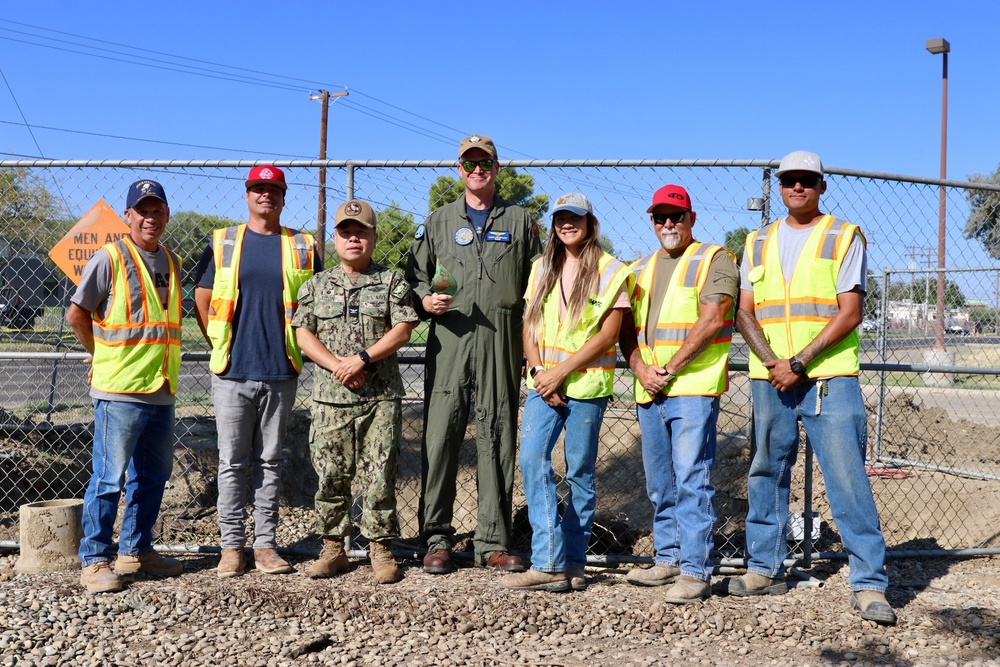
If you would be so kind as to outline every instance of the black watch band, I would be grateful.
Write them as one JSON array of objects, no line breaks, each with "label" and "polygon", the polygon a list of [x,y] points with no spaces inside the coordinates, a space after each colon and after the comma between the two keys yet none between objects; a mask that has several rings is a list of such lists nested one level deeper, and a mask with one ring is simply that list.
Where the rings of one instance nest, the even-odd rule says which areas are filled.
[{"label": "black watch band", "polygon": [[371,359],[369,353],[365,350],[361,350],[358,354],[364,364],[364,369],[369,370],[371,366]]},{"label": "black watch band", "polygon": [[799,360],[793,356],[789,360],[790,369],[795,373],[799,375],[806,375],[806,366]]}]

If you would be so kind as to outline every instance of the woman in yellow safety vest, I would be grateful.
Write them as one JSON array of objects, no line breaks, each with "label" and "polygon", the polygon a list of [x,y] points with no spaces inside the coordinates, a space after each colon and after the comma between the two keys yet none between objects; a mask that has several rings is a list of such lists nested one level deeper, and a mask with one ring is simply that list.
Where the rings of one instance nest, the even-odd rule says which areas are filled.
[{"label": "woman in yellow safety vest", "polygon": [[[615,347],[624,311],[628,310],[633,275],[627,266],[602,250],[598,242],[600,225],[586,196],[571,192],[557,199],[552,212],[553,222],[543,255],[533,264],[525,297],[528,303],[524,320],[523,341],[528,367],[528,394],[522,419],[520,464],[532,530],[532,568],[525,572],[506,576],[500,582],[509,589],[561,591],[586,588],[584,570],[596,504],[595,473],[598,441],[605,408],[613,388],[616,359]],[[567,505],[560,518],[551,451],[564,429],[567,494]]]}]

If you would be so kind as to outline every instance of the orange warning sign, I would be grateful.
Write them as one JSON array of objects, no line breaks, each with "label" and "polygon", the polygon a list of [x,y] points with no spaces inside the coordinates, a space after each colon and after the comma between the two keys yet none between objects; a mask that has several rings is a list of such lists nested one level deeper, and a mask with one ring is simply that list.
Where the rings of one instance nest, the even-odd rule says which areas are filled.
[{"label": "orange warning sign", "polygon": [[127,224],[105,201],[99,200],[48,253],[53,261],[75,284],[79,284],[86,263],[101,246],[128,235],[130,230]]}]

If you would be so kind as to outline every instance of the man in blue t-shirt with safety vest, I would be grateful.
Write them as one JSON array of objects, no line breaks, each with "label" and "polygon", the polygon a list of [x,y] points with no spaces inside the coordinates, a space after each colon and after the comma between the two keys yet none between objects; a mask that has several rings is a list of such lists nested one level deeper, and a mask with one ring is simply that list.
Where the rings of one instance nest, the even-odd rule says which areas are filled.
[{"label": "man in blue t-shirt with safety vest", "polygon": [[808,151],[794,151],[783,158],[776,173],[788,216],[747,235],[741,271],[741,291],[736,324],[751,350],[749,362],[757,448],[749,469],[746,537],[749,554],[748,573],[728,583],[729,594],[741,596],[772,595],[785,593],[786,523],[789,511],[791,470],[799,447],[799,419],[814,448],[833,516],[849,558],[852,608],[861,611],[861,618],[890,626],[897,619],[886,599],[885,544],[865,467],[867,416],[859,382],[859,334],[867,275],[866,241],[858,226],[820,212],[820,199],[827,187],[820,157]]},{"label": "man in blue t-shirt with safety vest", "polygon": [[633,264],[636,281],[631,301],[633,310],[623,320],[620,335],[620,348],[635,376],[634,388],[642,440],[642,453],[647,493],[653,509],[654,566],[644,569],[633,569],[627,576],[627,582],[642,586],[672,585],[660,599],[671,604],[697,603],[709,596],[712,565],[715,490],[710,480],[716,449],[716,432],[721,394],[728,389],[728,356],[732,334],[733,304],[739,282],[734,255],[722,247],[696,241],[692,235],[697,216],[688,193],[682,186],[670,184],[657,189],[647,210],[661,247],[656,253]]},{"label": "man in blue t-shirt with safety vest", "polygon": [[[165,577],[182,573],[184,565],[153,550],[152,535],[173,463],[174,406],[180,365],[181,316],[180,261],[176,255],[158,243],[169,219],[168,201],[160,183],[142,179],[129,186],[124,215],[130,234],[101,248],[89,259],[65,317],[80,342],[91,355],[92,366],[87,378],[94,407],[93,474],[85,492],[79,557],[82,565],[81,582],[92,593],[119,591],[123,587],[118,575],[142,572]],[[114,571],[110,563],[113,530],[121,492],[125,490],[125,504]]]},{"label": "man in blue t-shirt with safety vest", "polygon": [[283,444],[295,398],[302,357],[291,322],[296,308],[299,287],[323,267],[312,235],[287,228],[279,223],[287,189],[284,173],[275,166],[265,165],[252,168],[245,183],[249,215],[247,224],[216,230],[199,263],[195,293],[196,317],[212,348],[210,365],[219,449],[218,508],[222,553],[217,573],[220,578],[240,576],[245,570],[247,479],[251,480],[254,527],[253,555],[256,569],[267,574],[291,573],[293,567],[277,553],[276,533],[279,516],[280,475]]}]

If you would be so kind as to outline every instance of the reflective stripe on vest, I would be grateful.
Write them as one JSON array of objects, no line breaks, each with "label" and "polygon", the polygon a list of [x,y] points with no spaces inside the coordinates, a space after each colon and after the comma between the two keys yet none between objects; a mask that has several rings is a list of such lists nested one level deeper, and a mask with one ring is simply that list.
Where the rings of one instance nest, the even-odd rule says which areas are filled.
[{"label": "reflective stripe on vest", "polygon": [[[232,339],[232,324],[239,296],[238,284],[242,246],[246,229],[244,225],[214,230],[213,235],[214,262],[216,270],[209,311],[207,330],[212,343],[210,370],[218,375],[228,368]],[[282,260],[284,326],[286,353],[297,373],[301,371],[302,357],[291,322],[298,305],[297,297],[299,289],[314,272],[314,252],[315,242],[313,236],[303,232],[293,233],[288,228],[280,227]]]},{"label": "reflective stripe on vest", "polygon": [[[779,359],[789,358],[807,346],[839,311],[837,296],[837,280],[850,244],[856,233],[865,243],[865,237],[857,226],[828,215],[823,217],[810,234],[797,261],[791,282],[786,283],[779,256],[777,238],[780,233],[780,220],[747,236],[745,250],[751,259],[751,272],[757,269],[753,286],[755,315],[771,348]],[[846,338],[811,362],[807,368],[808,376],[816,378],[859,374],[859,336],[855,329]],[[769,375],[757,355],[751,351],[749,362],[751,379],[766,379]]]},{"label": "reflective stripe on vest", "polygon": [[[628,266],[604,252],[598,263],[599,278],[596,294],[590,298],[584,308],[577,326],[570,330],[563,327],[559,311],[560,301],[558,283],[544,298],[542,312],[542,332],[538,347],[543,367],[551,368],[572,356],[593,336],[599,331],[601,320],[612,307],[623,284],[630,285],[632,278]],[[608,351],[601,357],[590,364],[569,374],[564,382],[563,391],[569,397],[582,400],[608,396],[612,394],[617,356],[614,342]],[[533,294],[538,273],[543,260],[539,259],[533,264],[528,284],[528,294]],[[527,380],[528,389],[535,388],[530,375]]]},{"label": "reflective stripe on vest", "polygon": [[92,387],[103,392],[148,394],[159,390],[167,381],[170,394],[176,393],[180,362],[181,318],[180,262],[174,253],[159,245],[167,259],[169,273],[167,307],[163,306],[149,271],[129,238],[125,237],[102,247],[111,259],[112,298],[102,319],[94,312],[93,319],[94,344]]},{"label": "reflective stripe on vest", "polygon": [[[654,325],[650,320],[650,297],[657,265],[656,254],[636,262],[633,267],[637,282],[632,305],[640,354],[645,363],[664,367],[680,348],[700,314],[700,295],[706,281],[711,263],[717,252],[729,252],[719,246],[693,242],[685,251],[676,267],[662,302],[653,333],[654,350],[647,344],[647,327]],[[733,315],[731,311],[720,333],[702,353],[678,373],[676,378],[661,392],[669,396],[692,395],[714,396],[724,393],[728,388],[728,357],[733,329]],[[643,404],[653,400],[636,378],[634,382],[636,401]]]}]

